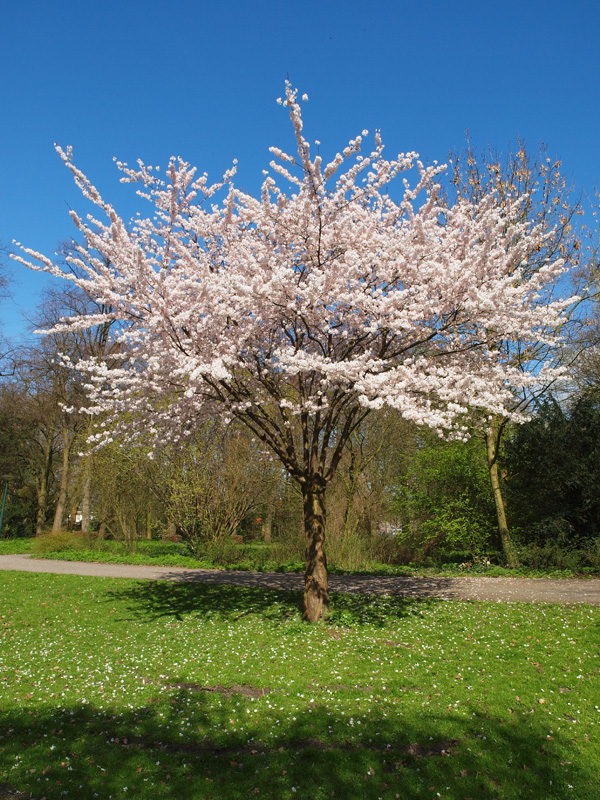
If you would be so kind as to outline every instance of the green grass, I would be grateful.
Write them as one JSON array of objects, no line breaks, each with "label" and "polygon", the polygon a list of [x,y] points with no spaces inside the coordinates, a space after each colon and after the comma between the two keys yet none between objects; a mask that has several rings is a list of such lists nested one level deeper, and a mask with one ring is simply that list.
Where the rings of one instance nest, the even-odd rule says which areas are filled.
[{"label": "green grass", "polygon": [[101,551],[84,549],[80,550],[68,549],[44,553],[34,553],[34,557],[39,558],[58,560],[143,565],[166,566],[176,566],[192,568],[203,568],[208,569],[219,568],[210,559],[196,559],[189,556],[182,556],[177,554],[151,555],[141,552],[130,553],[122,552],[112,552],[108,550]]},{"label": "green grass", "polygon": [[382,798],[463,800],[469,798],[598,800],[600,765],[600,607],[409,600],[390,597],[334,595],[334,614],[329,623],[310,626],[300,623],[300,595],[242,588],[5,572],[0,585],[0,783],[40,798],[159,798],[231,800],[250,798]]},{"label": "green grass", "polygon": [[15,539],[0,539],[0,555],[7,555],[29,553],[31,552],[35,540],[31,538],[19,538]]},{"label": "green grass", "polygon": [[31,550],[35,557],[96,562],[190,567],[197,568],[286,572],[304,571],[304,565],[300,560],[286,561],[273,559],[272,547],[263,543],[251,543],[239,545],[227,540],[220,545],[208,543],[199,557],[192,556],[188,544],[136,539],[129,547],[124,541],[100,540],[74,532],[65,531],[57,534],[49,534],[35,540]]},{"label": "green grass", "polygon": [[[221,554],[218,547],[210,548],[199,558],[192,557],[186,544],[146,540],[136,540],[133,553],[123,541],[89,539],[76,532],[62,532],[35,539],[0,540],[0,554],[32,553],[34,557],[60,560],[215,569],[285,573],[304,572],[304,563],[299,559],[278,560],[276,547],[260,542],[249,542],[242,545],[229,544]],[[425,566],[416,564],[400,565],[372,562],[359,569],[346,569],[334,563],[329,564],[329,573],[334,574],[354,574],[412,576],[445,576],[484,575],[488,577],[541,577],[562,578],[598,576],[598,571],[589,567],[577,573],[570,569],[536,569],[525,567],[510,569],[496,565],[486,567],[476,564],[467,568],[455,563]]]}]

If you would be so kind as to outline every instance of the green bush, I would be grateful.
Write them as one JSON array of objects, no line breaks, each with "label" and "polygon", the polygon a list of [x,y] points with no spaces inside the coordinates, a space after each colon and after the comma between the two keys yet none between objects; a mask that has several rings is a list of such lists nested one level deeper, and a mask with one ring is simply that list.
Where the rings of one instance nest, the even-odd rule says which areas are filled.
[{"label": "green bush", "polygon": [[519,559],[522,565],[535,570],[569,570],[575,573],[581,572],[582,568],[589,565],[584,551],[565,547],[555,542],[547,541],[541,544],[534,542],[521,545],[517,548]]},{"label": "green bush", "polygon": [[410,553],[410,560],[423,560],[430,557],[436,562],[440,560],[440,553],[450,550],[466,551],[472,556],[483,554],[493,545],[496,534],[496,520],[483,444],[475,437],[466,442],[445,442],[424,431],[421,445],[417,450],[396,492],[392,509],[397,518],[402,521],[402,533],[396,538]]},{"label": "green bush", "polygon": [[584,571],[592,571],[596,573],[600,573],[600,536],[588,542],[583,551],[588,565],[584,566]]},{"label": "green bush", "polygon": [[186,542],[175,542],[147,540],[139,540],[137,543],[137,549],[139,553],[154,557],[169,556],[190,556],[190,548]]},{"label": "green bush", "polygon": [[80,532],[63,530],[55,533],[47,533],[34,539],[32,546],[32,552],[37,554],[57,552],[67,550],[85,550],[94,549],[96,537],[92,535],[84,534]]},{"label": "green bush", "polygon": [[34,538],[22,538],[6,539],[0,539],[0,555],[8,555],[30,553],[34,542]]}]

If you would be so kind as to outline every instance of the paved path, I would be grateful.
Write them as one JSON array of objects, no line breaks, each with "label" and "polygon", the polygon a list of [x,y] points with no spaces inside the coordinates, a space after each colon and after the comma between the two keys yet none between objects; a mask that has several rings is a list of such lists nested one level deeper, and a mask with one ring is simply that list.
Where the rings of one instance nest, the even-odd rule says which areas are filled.
[{"label": "paved path", "polygon": [[[329,587],[331,591],[355,593],[390,594],[408,597],[434,597],[449,599],[562,603],[582,603],[600,605],[600,579],[550,579],[455,577],[339,576],[330,574]],[[295,574],[245,572],[167,567],[63,561],[48,559],[33,559],[26,555],[0,555],[0,570],[12,570],[63,574],[187,582],[197,582],[283,589],[303,589],[303,576]]]}]

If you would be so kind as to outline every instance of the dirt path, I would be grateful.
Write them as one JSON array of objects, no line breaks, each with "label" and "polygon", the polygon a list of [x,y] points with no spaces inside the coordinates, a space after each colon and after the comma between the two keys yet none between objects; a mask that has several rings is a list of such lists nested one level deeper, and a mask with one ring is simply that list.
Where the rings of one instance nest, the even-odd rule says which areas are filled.
[{"label": "dirt path", "polygon": [[[409,577],[343,576],[331,575],[329,581],[331,591],[357,593],[390,594],[408,597],[434,597],[449,599],[562,603],[582,603],[600,605],[600,579],[543,579],[464,577]],[[91,576],[229,584],[252,587],[265,587],[289,590],[303,588],[303,576],[296,574],[241,572],[185,568],[61,561],[48,559],[33,559],[26,555],[0,555],[0,570],[10,570]]]}]

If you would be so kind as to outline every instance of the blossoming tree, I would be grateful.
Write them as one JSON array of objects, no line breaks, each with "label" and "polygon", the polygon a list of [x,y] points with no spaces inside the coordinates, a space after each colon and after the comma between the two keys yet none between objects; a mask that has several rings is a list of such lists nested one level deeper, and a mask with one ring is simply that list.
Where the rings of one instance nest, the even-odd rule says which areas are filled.
[{"label": "blossoming tree", "polygon": [[[172,159],[163,180],[154,168],[139,163],[137,170],[118,162],[124,181],[140,184],[139,194],[153,204],[153,217],[137,218],[128,226],[73,163],[71,152],[57,149],[84,194],[103,212],[103,220],[71,214],[85,241],[70,258],[76,268],[69,272],[26,247],[21,262],[73,281],[107,312],[63,320],[65,328],[91,328],[110,316],[122,346],[122,359],[116,368],[93,359],[76,365],[89,374],[90,412],[103,415],[96,441],[101,444],[116,435],[177,443],[189,436],[201,417],[217,414],[240,420],[268,447],[298,484],[303,495],[306,548],[305,619],[317,621],[329,608],[325,539],[325,494],[349,438],[370,411],[388,404],[407,419],[456,436],[465,435],[470,409],[509,416],[513,388],[538,379],[504,361],[497,342],[512,338],[526,340],[559,325],[564,304],[550,300],[549,288],[563,270],[560,262],[550,263],[526,278],[525,264],[547,235],[518,221],[521,198],[485,196],[477,205],[460,198],[451,208],[440,200],[440,166],[425,167],[412,152],[386,161],[379,133],[368,156],[359,154],[366,130],[328,164],[309,150],[296,92],[288,83],[282,104],[289,110],[298,149],[293,156],[276,148],[258,198],[241,191],[233,185],[235,167],[214,185],[183,161]],[[396,201],[387,191],[393,178],[416,166],[418,177],[412,189],[405,179]]]}]

